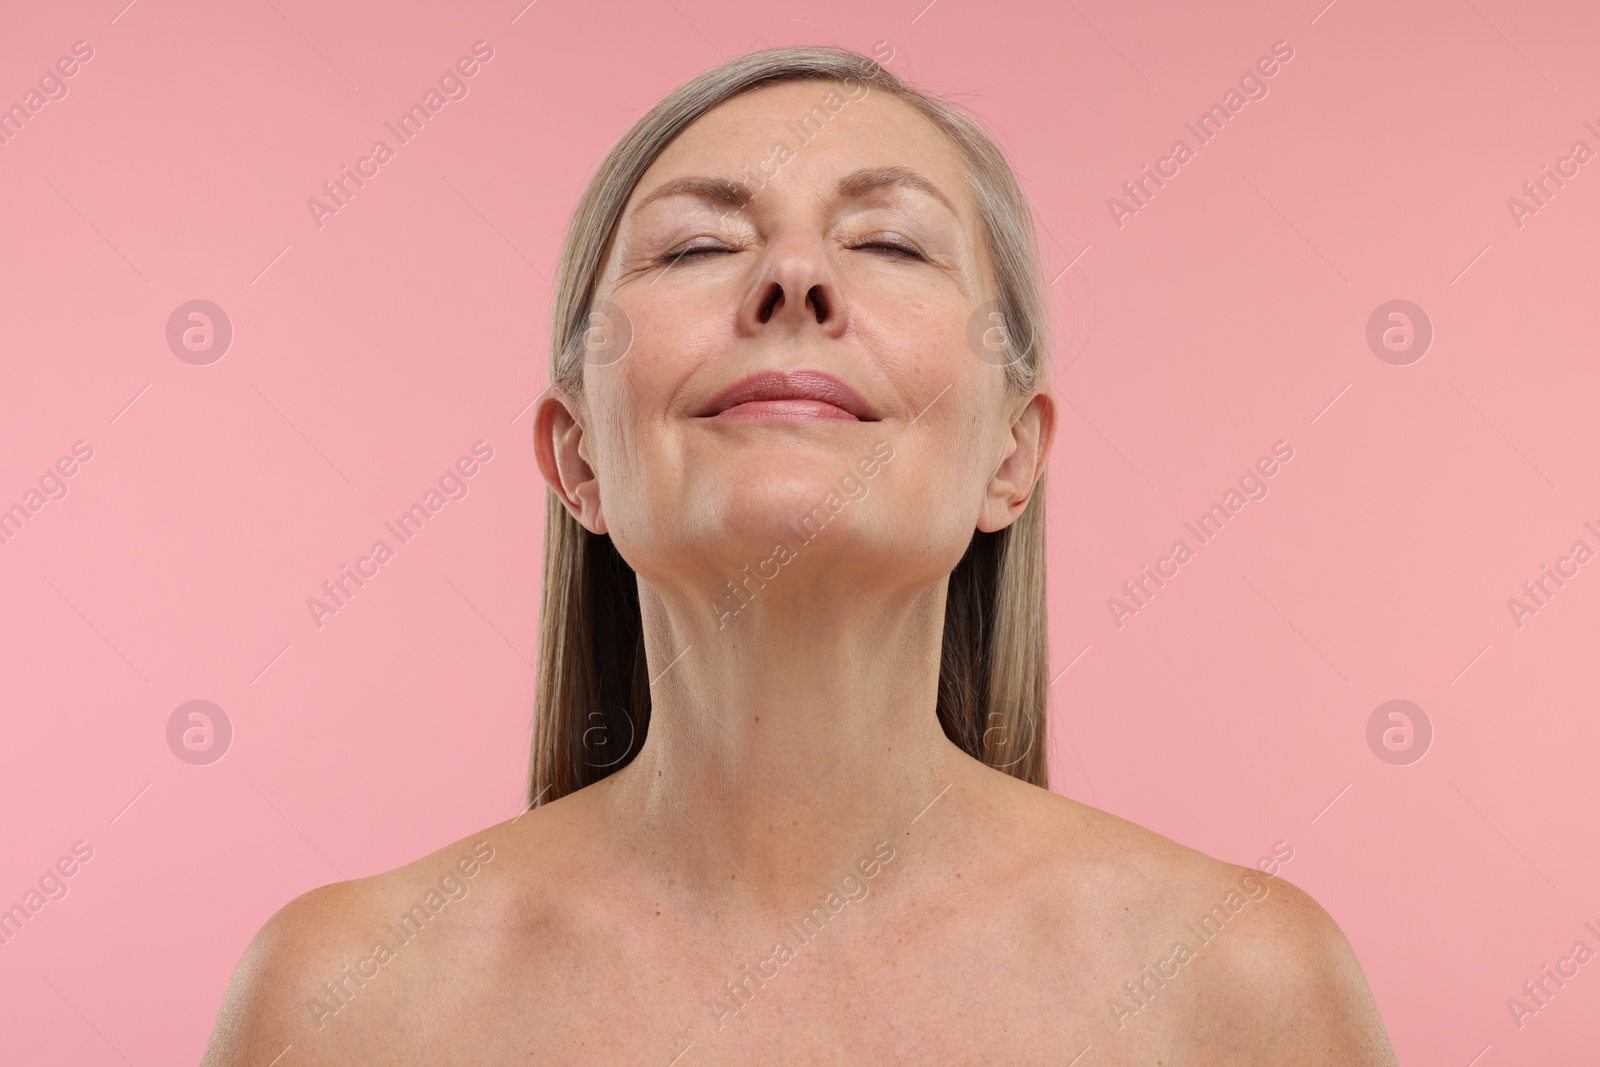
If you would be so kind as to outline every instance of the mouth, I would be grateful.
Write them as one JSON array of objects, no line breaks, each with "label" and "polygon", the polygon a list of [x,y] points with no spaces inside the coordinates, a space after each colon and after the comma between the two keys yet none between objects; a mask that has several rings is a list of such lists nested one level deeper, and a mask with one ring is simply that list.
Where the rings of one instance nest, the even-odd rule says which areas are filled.
[{"label": "mouth", "polygon": [[789,372],[769,371],[748,376],[723,389],[698,413],[701,418],[792,421],[813,419],[869,422],[878,421],[878,416],[862,395],[838,378],[820,371],[801,370]]}]

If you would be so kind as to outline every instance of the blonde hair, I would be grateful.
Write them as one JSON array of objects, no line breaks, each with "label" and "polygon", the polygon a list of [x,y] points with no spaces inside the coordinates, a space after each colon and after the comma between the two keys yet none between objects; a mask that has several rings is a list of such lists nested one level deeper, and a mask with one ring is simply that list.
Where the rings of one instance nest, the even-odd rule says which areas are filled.
[{"label": "blonde hair", "polygon": [[[665,147],[689,125],[724,101],[761,86],[794,80],[862,81],[909,104],[949,137],[962,154],[996,275],[996,308],[974,321],[1003,323],[999,346],[1012,391],[1021,396],[1037,388],[1050,341],[1030,207],[1002,152],[976,123],[953,107],[906,85],[873,60],[843,49],[787,46],[736,57],[691,79],[654,106],[611,149],[581,197],[566,235],[554,285],[551,320],[551,381],[572,395],[582,393],[585,345],[595,284],[622,211],[642,175]],[[528,799],[531,806],[550,802],[608,775],[631,759],[648,733],[651,698],[636,576],[607,536],[589,533],[548,489],[539,651]],[[937,716],[950,740],[975,758],[1033,784],[1048,787],[1045,740],[1047,679],[1044,480],[1042,475],[1020,517],[998,533],[977,532],[949,578],[938,685]]]}]

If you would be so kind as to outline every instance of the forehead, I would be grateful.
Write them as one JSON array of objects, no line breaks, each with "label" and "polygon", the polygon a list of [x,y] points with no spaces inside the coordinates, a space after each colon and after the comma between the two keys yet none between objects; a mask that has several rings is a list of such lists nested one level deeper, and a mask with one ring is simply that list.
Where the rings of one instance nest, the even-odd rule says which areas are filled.
[{"label": "forehead", "polygon": [[976,213],[959,150],[946,134],[908,103],[861,80],[848,85],[829,80],[810,79],[763,86],[727,100],[693,122],[664,149],[638,182],[632,200],[634,205],[663,183],[687,174],[700,174],[753,184],[795,185],[797,178],[830,190],[836,179],[854,171],[871,168],[906,168],[936,186],[964,218]]}]

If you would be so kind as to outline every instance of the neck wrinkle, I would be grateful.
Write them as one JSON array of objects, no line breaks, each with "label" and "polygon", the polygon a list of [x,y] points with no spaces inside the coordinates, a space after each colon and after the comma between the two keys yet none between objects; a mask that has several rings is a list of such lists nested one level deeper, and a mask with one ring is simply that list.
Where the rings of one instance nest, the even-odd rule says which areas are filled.
[{"label": "neck wrinkle", "polygon": [[974,761],[946,738],[937,718],[938,658],[943,626],[944,582],[928,589],[865,589],[857,582],[820,580],[768,590],[721,630],[703,606],[666,598],[641,580],[640,599],[652,679],[652,712],[646,740],[630,764],[611,777],[612,825],[629,827],[665,882],[687,891],[783,912],[848,875],[882,841],[901,848],[913,818]]}]

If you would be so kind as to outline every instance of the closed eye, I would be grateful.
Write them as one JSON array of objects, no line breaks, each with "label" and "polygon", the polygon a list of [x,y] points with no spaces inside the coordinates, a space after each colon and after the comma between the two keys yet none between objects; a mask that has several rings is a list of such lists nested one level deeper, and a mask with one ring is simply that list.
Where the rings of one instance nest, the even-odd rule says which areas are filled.
[{"label": "closed eye", "polygon": [[737,250],[723,246],[709,245],[693,245],[662,254],[656,261],[664,265],[671,265],[686,259],[691,259],[704,254],[722,254],[731,253]]},{"label": "closed eye", "polygon": [[915,260],[925,260],[926,258],[921,252],[909,245],[892,242],[869,242],[852,246],[852,250],[870,249],[891,254],[891,256]]},{"label": "closed eye", "polygon": [[[887,241],[872,241],[850,246],[850,250],[871,250],[896,258],[919,261],[924,261],[928,258],[917,249],[907,244]],[[657,258],[657,262],[664,265],[670,265],[689,259],[704,255],[730,254],[736,252],[737,249],[714,245],[701,245],[682,248],[664,254]]]}]

